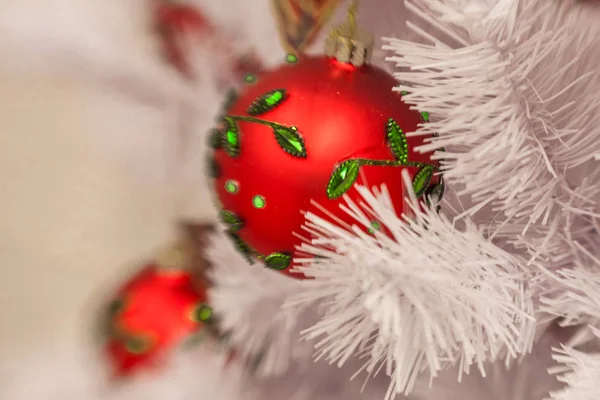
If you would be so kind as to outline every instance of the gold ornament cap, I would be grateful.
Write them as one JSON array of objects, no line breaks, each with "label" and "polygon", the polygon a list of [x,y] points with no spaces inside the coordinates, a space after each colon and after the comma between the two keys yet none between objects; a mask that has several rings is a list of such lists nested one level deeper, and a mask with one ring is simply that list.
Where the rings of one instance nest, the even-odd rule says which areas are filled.
[{"label": "gold ornament cap", "polygon": [[178,271],[183,270],[189,267],[190,259],[189,259],[187,242],[179,241],[159,252],[155,260],[158,267],[164,271]]},{"label": "gold ornament cap", "polygon": [[374,40],[373,36],[367,32],[360,29],[357,25],[357,0],[353,0],[349,8],[345,21],[331,31],[325,42],[325,54],[330,57],[335,58],[337,61],[359,67],[369,63],[373,52]]}]

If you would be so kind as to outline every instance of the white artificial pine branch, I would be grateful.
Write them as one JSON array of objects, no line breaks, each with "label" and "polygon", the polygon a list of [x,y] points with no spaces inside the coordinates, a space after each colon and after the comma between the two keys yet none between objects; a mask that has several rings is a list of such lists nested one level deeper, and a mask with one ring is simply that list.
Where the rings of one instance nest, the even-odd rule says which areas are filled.
[{"label": "white artificial pine branch", "polygon": [[591,270],[575,269],[571,270],[567,269],[558,271],[556,275],[561,285],[556,295],[543,298],[543,311],[557,316],[563,318],[565,325],[575,325],[583,323],[590,323],[595,325],[600,322],[600,263],[597,269]]},{"label": "white artificial pine branch", "polygon": [[[590,161],[600,150],[600,98],[597,94],[600,87],[598,64],[600,57],[598,36],[590,31],[598,27],[586,29],[578,27],[580,15],[558,2],[543,0],[501,0],[490,10],[468,7],[469,1],[409,0],[406,7],[423,23],[409,23],[409,27],[433,44],[427,45],[392,39],[385,48],[396,53],[388,59],[400,68],[395,76],[400,82],[397,91],[409,91],[403,98],[422,111],[431,112],[432,120],[412,135],[438,135],[419,150],[428,151],[445,147],[447,151],[437,155],[442,161],[446,179],[472,198],[474,206],[465,213],[472,216],[488,204],[495,213],[490,225],[495,232],[509,225],[520,233],[515,240],[523,238],[535,224],[551,228],[560,224],[561,210],[570,200],[574,188],[567,175],[568,171]],[[573,213],[589,213],[589,204],[594,198],[587,197],[584,209],[572,208]],[[540,234],[553,235],[557,230],[544,228],[531,231],[533,236]],[[552,237],[543,237],[546,243]]]},{"label": "white artificial pine branch", "polygon": [[564,268],[554,272],[548,271],[547,293],[542,297],[540,311],[561,318],[561,324],[571,326],[582,325],[578,333],[559,349],[555,349],[554,359],[561,364],[551,371],[559,375],[558,379],[568,385],[565,389],[551,394],[551,398],[557,400],[594,400],[600,398],[600,388],[598,384],[600,377],[600,353],[589,354],[575,349],[580,346],[599,339],[600,332],[594,327],[600,325],[600,227],[597,220],[590,218],[588,226],[581,224],[581,229],[571,229],[572,237],[564,236],[565,248],[564,252],[569,258],[569,262],[575,268]]},{"label": "white artificial pine branch", "polygon": [[[600,357],[600,353],[585,353],[564,346],[559,349],[555,349],[554,359],[562,365],[553,369],[550,371],[558,374],[558,380],[566,384],[567,388],[550,394],[550,398],[554,400],[597,400],[600,396]],[[593,329],[596,338],[600,338],[600,331]]]},{"label": "white artificial pine branch", "polygon": [[[458,363],[461,374],[474,365],[483,371],[483,363],[504,356],[511,358],[527,352],[533,341],[535,325],[532,315],[532,305],[527,286],[528,274],[520,261],[487,241],[469,220],[461,231],[442,215],[429,208],[422,209],[413,198],[405,207],[411,217],[396,215],[386,188],[372,192],[364,187],[356,187],[360,195],[358,204],[346,196],[343,208],[359,225],[351,228],[337,225],[334,220],[308,213],[306,228],[313,236],[311,244],[303,244],[299,249],[309,256],[298,261],[301,265],[298,269],[311,279],[302,282],[302,292],[287,303],[290,307],[317,304],[323,313],[322,319],[305,333],[308,339],[320,339],[316,345],[317,355],[341,366],[353,356],[366,357],[364,368],[371,376],[381,369],[392,378],[387,398],[392,398],[396,392],[410,392],[419,373],[427,370],[433,378],[448,365]],[[389,236],[382,232],[366,233],[373,220],[378,221]],[[407,192],[412,194],[412,188],[407,185]]]},{"label": "white artificial pine branch", "polygon": [[302,311],[294,312],[288,310],[282,311],[281,306],[287,297],[298,292],[300,285],[299,281],[265,268],[260,264],[251,265],[239,254],[234,249],[232,242],[222,232],[212,236],[212,244],[208,246],[207,257],[213,267],[209,273],[213,286],[209,291],[209,298],[222,330],[226,333],[238,356],[250,363],[260,361],[255,372],[262,376],[271,376],[285,373],[292,363],[305,359],[309,360],[312,353],[310,344],[300,340],[299,333],[302,328],[299,324],[306,315]]}]

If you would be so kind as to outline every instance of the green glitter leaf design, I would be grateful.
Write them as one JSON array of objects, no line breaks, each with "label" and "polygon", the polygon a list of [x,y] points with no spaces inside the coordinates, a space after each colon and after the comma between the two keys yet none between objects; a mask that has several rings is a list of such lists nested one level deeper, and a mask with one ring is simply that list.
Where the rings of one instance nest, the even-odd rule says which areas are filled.
[{"label": "green glitter leaf design", "polygon": [[242,240],[236,233],[232,232],[227,232],[227,234],[233,242],[235,246],[237,251],[244,256],[244,257],[250,264],[254,264],[254,261],[252,257],[252,251],[249,245]]},{"label": "green glitter leaf design", "polygon": [[291,263],[291,256],[283,253],[275,252],[267,256],[264,260],[267,268],[275,270],[284,270],[288,268]]},{"label": "green glitter leaf design", "polygon": [[222,140],[223,134],[220,130],[215,128],[210,133],[209,139],[209,143],[210,147],[216,150],[221,148],[222,146],[223,138]]},{"label": "green glitter leaf design", "polygon": [[341,197],[344,193],[348,191],[357,179],[359,173],[360,165],[357,160],[351,159],[342,163],[332,174],[327,187],[327,194],[329,199],[335,199]]},{"label": "green glitter leaf design", "polygon": [[439,202],[443,197],[445,190],[445,183],[442,177],[439,182],[439,183],[434,186],[428,194],[432,201],[437,202]]},{"label": "green glitter leaf design", "polygon": [[286,93],[285,89],[277,89],[269,92],[263,95],[258,98],[251,104],[247,110],[247,114],[254,116],[262,115],[275,108],[279,105],[284,101],[286,97]]},{"label": "green glitter leaf design", "polygon": [[431,164],[426,164],[418,171],[414,178],[412,183],[415,194],[418,197],[422,196],[428,188],[434,172],[434,168]]},{"label": "green glitter leaf design", "polygon": [[276,140],[279,145],[286,153],[296,157],[302,158],[306,158],[307,155],[305,146],[304,141],[298,132],[296,127],[276,126],[273,128]]},{"label": "green glitter leaf design", "polygon": [[222,106],[222,111],[223,115],[228,114],[232,107],[239,97],[239,96],[238,92],[234,89],[230,89],[227,94],[224,102]]},{"label": "green glitter leaf design", "polygon": [[231,212],[226,210],[222,210],[220,214],[220,217],[223,222],[229,226],[230,233],[231,232],[236,232],[240,230],[243,226],[243,222],[238,216]]},{"label": "green glitter leaf design", "polygon": [[241,139],[239,129],[235,121],[229,118],[226,118],[227,129],[223,137],[223,147],[227,154],[232,157],[236,157],[239,155],[241,147]]},{"label": "green glitter leaf design", "polygon": [[112,301],[111,301],[109,305],[108,306],[108,314],[111,318],[116,316],[124,309],[125,303],[123,299],[116,299]]},{"label": "green glitter leaf design", "polygon": [[126,350],[131,353],[138,355],[146,353],[150,347],[150,343],[146,338],[142,337],[132,337],[127,339],[125,345]]},{"label": "green glitter leaf design", "polygon": [[386,134],[387,140],[397,160],[402,163],[406,163],[408,159],[408,147],[407,140],[402,130],[396,122],[390,117],[386,126]]},{"label": "green glitter leaf design", "polygon": [[221,173],[221,169],[217,161],[214,156],[210,156],[207,161],[208,171],[209,176],[213,178],[217,178],[220,177]]}]

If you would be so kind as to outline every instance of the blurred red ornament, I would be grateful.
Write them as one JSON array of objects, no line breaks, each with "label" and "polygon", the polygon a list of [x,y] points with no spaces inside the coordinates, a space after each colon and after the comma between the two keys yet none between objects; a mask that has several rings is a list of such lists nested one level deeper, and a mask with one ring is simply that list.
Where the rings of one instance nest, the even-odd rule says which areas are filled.
[{"label": "blurred red ornament", "polygon": [[180,4],[176,4],[169,2],[161,2],[156,6],[155,17],[155,23],[160,34],[163,51],[168,61],[184,75],[191,75],[189,61],[186,56],[186,43],[188,43],[190,38],[202,40],[207,40],[216,33],[216,29],[208,19],[196,8],[191,6]]},{"label": "blurred red ornament", "polygon": [[[358,192],[352,189],[355,183],[371,187],[386,184],[398,214],[402,213],[405,194],[402,189],[401,170],[408,170],[417,196],[428,194],[441,196],[443,187],[437,172],[439,165],[430,158],[432,153],[420,153],[414,150],[426,140],[426,136],[406,137],[405,133],[415,131],[420,123],[428,120],[428,115],[411,109],[393,89],[397,83],[393,77],[381,69],[368,65],[357,67],[325,56],[309,57],[289,55],[286,64],[259,76],[250,75],[246,78],[247,86],[228,108],[222,123],[213,135],[214,158],[211,165],[216,193],[220,201],[222,219],[229,227],[228,231],[238,249],[251,261],[259,258],[267,267],[302,277],[290,272],[296,247],[301,244],[302,226],[305,221],[302,211],[320,212],[313,202],[348,225],[357,223],[340,209],[343,194],[358,201]],[[378,221],[373,221],[373,229],[380,227]]]},{"label": "blurred red ornament", "polygon": [[160,260],[149,264],[119,289],[108,310],[107,321],[108,335],[105,348],[116,377],[126,377],[141,369],[159,366],[166,355],[187,338],[198,332],[203,326],[211,321],[213,310],[207,305],[206,290],[204,286],[192,281],[190,272],[172,266],[181,264],[181,254],[179,249],[175,249],[162,256]]},{"label": "blurred red ornament", "polygon": [[245,77],[249,75],[256,75],[262,73],[264,70],[264,66],[262,62],[258,56],[255,53],[251,52],[236,58],[234,62],[233,69],[233,73],[236,81],[242,82]]},{"label": "blurred red ornament", "polygon": [[155,23],[161,36],[162,51],[167,59],[180,73],[189,78],[195,79],[193,67],[189,58],[193,50],[190,46],[196,46],[207,45],[207,50],[225,59],[228,64],[227,68],[221,68],[220,72],[228,81],[227,86],[231,85],[231,78],[238,81],[247,73],[258,73],[263,69],[261,60],[252,52],[245,53],[240,55],[234,49],[232,41],[222,30],[217,28],[197,7],[165,1],[158,3],[155,13]]}]

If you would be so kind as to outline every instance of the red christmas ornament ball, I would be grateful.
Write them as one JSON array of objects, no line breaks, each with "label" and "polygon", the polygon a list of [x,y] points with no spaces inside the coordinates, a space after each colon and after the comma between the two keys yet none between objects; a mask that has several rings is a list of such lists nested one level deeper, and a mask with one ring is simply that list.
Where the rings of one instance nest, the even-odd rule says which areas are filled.
[{"label": "red christmas ornament ball", "polygon": [[229,233],[238,248],[251,260],[260,259],[268,267],[301,278],[299,274],[290,272],[296,248],[303,241],[298,236],[307,236],[301,228],[305,221],[303,211],[322,212],[312,202],[349,225],[357,223],[339,208],[344,193],[356,200],[359,193],[351,188],[355,184],[377,187],[386,184],[397,212],[402,213],[405,194],[401,182],[401,171],[406,168],[413,180],[413,185],[418,196],[436,192],[441,196],[441,182],[436,172],[439,166],[431,157],[432,153],[420,153],[414,150],[426,140],[426,136],[406,137],[405,133],[414,131],[429,117],[411,109],[393,89],[397,83],[394,78],[382,69],[369,65],[355,67],[324,56],[298,58],[290,54],[284,64],[259,76],[248,75],[244,89],[227,108],[222,123],[213,133],[214,157],[211,162],[215,191],[220,203],[222,220],[229,225]]},{"label": "red christmas ornament ball", "polygon": [[169,62],[184,75],[191,76],[190,66],[186,56],[185,42],[184,37],[193,37],[207,40],[212,36],[216,34],[217,30],[210,20],[196,7],[180,4],[174,4],[167,2],[157,5],[154,15],[154,21],[161,38],[162,51]]},{"label": "red christmas ornament ball", "polygon": [[163,360],[174,348],[200,330],[204,324],[209,323],[213,312],[207,304],[205,288],[199,288],[188,271],[165,269],[154,263],[146,266],[119,289],[108,307],[106,321],[107,334],[105,349],[114,375],[121,378],[130,376],[141,369],[160,367]]}]

